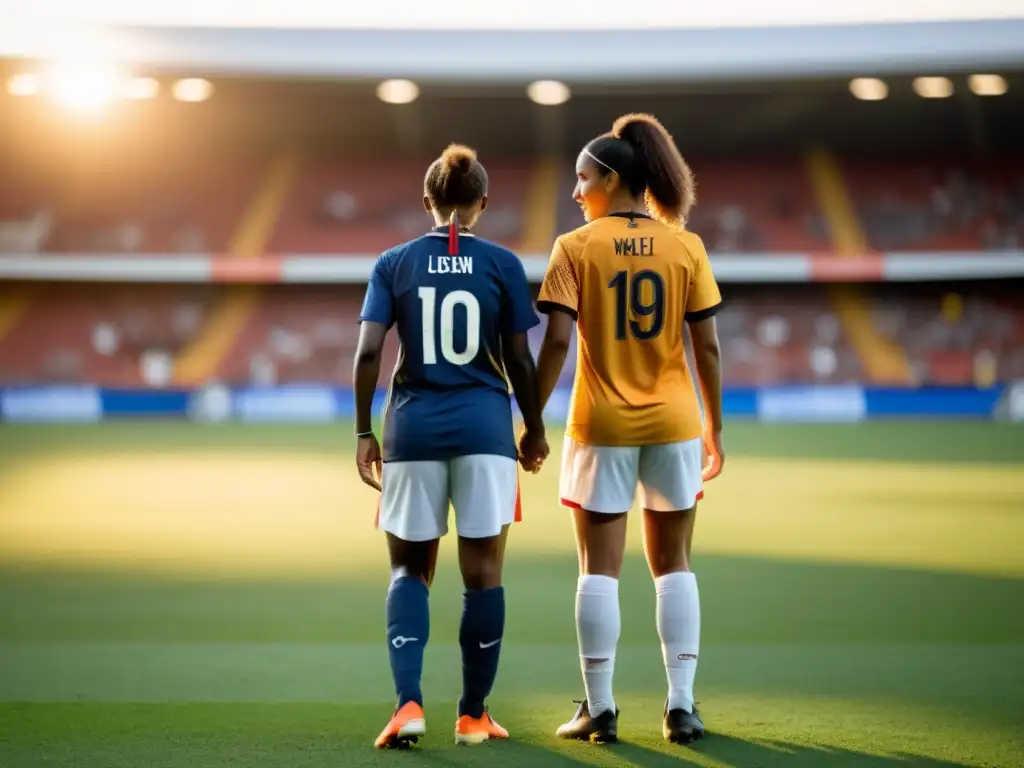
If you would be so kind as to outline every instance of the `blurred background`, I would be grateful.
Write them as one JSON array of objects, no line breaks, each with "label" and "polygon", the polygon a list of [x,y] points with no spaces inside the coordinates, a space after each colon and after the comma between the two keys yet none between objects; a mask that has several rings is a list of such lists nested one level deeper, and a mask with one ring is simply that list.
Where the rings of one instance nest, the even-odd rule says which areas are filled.
[{"label": "blurred background", "polygon": [[[630,12],[602,3],[447,4],[444,9],[394,2],[339,9],[312,2],[191,5],[99,3],[86,8],[50,0],[16,12],[0,4],[0,734],[0,765],[380,765],[367,747],[392,706],[381,616],[388,576],[383,544],[371,526],[376,496],[358,482],[353,465],[351,372],[360,304],[375,256],[431,226],[420,205],[425,167],[451,141],[473,145],[490,174],[490,205],[477,230],[519,253],[536,287],[556,236],[583,223],[571,196],[577,151],[623,112],[653,112],[672,132],[697,178],[698,201],[687,227],[703,237],[726,302],[717,322],[722,341],[729,462],[703,502],[695,549],[705,612],[699,696],[714,737],[688,751],[660,744],[663,672],[653,627],[654,605],[634,523],[625,577],[619,683],[637,738],[625,751],[585,751],[550,737],[579,688],[572,611],[576,564],[569,518],[557,506],[557,446],[575,363],[571,355],[548,413],[555,453],[541,476],[523,479],[528,521],[513,533],[508,561],[509,635],[494,707],[520,740],[483,755],[436,751],[421,764],[561,765],[1022,766],[1024,555],[1024,310],[1024,9],[999,1],[925,10],[917,3],[647,4]],[[434,598],[427,688],[445,713],[458,694],[459,581],[447,545]],[[391,335],[381,388],[398,354]]]},{"label": "blurred background", "polygon": [[[382,249],[419,235],[430,223],[420,207],[423,170],[451,140],[471,144],[490,171],[492,204],[479,232],[520,252],[532,279],[539,282],[554,237],[583,221],[571,197],[575,154],[623,111],[651,111],[671,129],[698,179],[698,204],[688,224],[706,243],[729,307],[720,319],[731,408],[755,416],[741,392],[782,385],[860,385],[873,401],[886,388],[953,387],[928,408],[987,416],[1007,383],[1024,376],[1024,313],[1018,298],[1024,274],[1024,165],[1019,144],[1024,115],[1024,62],[1014,22],[978,21],[904,27],[855,25],[815,29],[716,29],[555,32],[235,29],[123,29],[83,36],[74,52],[53,60],[5,59],[0,131],[0,381],[8,385],[98,385],[104,416],[129,409],[183,415],[182,399],[167,391],[223,385],[234,391],[301,384],[344,389],[350,386],[356,315],[372,260]],[[41,398],[52,403],[54,391],[8,392],[3,399],[5,419]],[[262,394],[266,402],[313,403],[324,401],[308,388],[304,396]],[[902,397],[895,409],[919,412],[923,399]],[[107,389],[132,390],[118,402]]]}]

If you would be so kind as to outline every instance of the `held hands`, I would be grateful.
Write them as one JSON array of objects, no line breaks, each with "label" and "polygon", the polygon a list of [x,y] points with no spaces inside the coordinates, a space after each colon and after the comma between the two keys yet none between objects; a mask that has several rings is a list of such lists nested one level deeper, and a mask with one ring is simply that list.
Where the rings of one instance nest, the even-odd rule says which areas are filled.
[{"label": "held hands", "polygon": [[535,474],[540,470],[549,453],[549,447],[543,432],[536,434],[524,429],[520,436],[518,450],[520,463],[525,471]]},{"label": "held hands", "polygon": [[706,482],[715,478],[721,473],[725,459],[725,454],[722,442],[722,435],[720,430],[706,432],[703,437],[704,457],[702,479]]},{"label": "held hands", "polygon": [[358,437],[356,462],[359,474],[362,481],[377,491],[381,490],[382,463],[380,446],[375,435],[371,434],[365,437]]}]

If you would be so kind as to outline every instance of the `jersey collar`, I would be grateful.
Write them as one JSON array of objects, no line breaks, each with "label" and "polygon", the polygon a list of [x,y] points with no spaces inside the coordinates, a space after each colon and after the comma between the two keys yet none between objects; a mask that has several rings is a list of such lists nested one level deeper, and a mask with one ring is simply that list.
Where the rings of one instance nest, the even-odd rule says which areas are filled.
[{"label": "jersey collar", "polygon": [[[449,233],[449,225],[443,225],[434,228],[426,234],[429,236],[439,236],[448,237]],[[459,227],[459,235],[462,237],[474,237],[476,236],[465,227]]]},{"label": "jersey collar", "polygon": [[632,212],[614,212],[606,214],[607,217],[612,217],[630,219],[644,219],[653,220],[653,217],[647,214]]}]

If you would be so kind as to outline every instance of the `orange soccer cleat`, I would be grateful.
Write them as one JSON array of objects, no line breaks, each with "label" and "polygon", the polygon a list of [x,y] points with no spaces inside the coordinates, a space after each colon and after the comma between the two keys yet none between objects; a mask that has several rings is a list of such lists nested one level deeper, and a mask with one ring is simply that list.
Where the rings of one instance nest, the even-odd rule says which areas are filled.
[{"label": "orange soccer cleat", "polygon": [[422,707],[415,702],[410,701],[396,710],[389,723],[377,738],[374,746],[379,749],[396,748],[406,748],[417,740],[426,733],[425,717]]},{"label": "orange soccer cleat", "polygon": [[455,743],[461,745],[470,745],[479,744],[491,739],[509,739],[509,732],[501,726],[485,711],[482,717],[474,718],[468,715],[463,715],[458,718],[455,728]]}]

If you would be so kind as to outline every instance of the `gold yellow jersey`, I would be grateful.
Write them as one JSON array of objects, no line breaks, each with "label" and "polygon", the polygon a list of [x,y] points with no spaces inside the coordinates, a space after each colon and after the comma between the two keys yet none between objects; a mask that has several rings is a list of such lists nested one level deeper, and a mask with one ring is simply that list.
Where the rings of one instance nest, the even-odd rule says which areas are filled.
[{"label": "gold yellow jersey", "polygon": [[566,311],[576,319],[578,335],[577,365],[567,424],[567,436],[586,444],[633,446],[685,441],[701,435],[702,423],[698,400],[684,353],[684,324],[712,317],[721,306],[721,295],[700,237],[638,214],[611,214],[557,238],[538,299],[541,312]]}]

